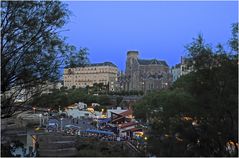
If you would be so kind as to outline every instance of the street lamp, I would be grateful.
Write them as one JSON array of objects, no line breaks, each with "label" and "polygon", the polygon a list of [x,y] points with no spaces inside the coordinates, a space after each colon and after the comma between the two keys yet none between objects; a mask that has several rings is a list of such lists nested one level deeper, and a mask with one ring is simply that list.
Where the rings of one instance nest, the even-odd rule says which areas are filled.
[{"label": "street lamp", "polygon": [[35,113],[36,108],[34,106],[33,109],[34,115]]},{"label": "street lamp", "polygon": [[45,123],[45,119],[44,121],[45,118],[43,114],[42,116],[42,124],[44,127]]},{"label": "street lamp", "polygon": [[60,118],[61,122],[61,130],[62,132],[63,128],[62,122],[63,118]]},{"label": "street lamp", "polygon": [[48,108],[47,118],[47,122],[49,119],[50,109]]},{"label": "street lamp", "polygon": [[42,114],[39,114],[40,124],[40,128],[41,126],[41,120]]},{"label": "street lamp", "polygon": [[58,108],[59,114],[60,112],[60,108],[61,106],[59,104]]}]

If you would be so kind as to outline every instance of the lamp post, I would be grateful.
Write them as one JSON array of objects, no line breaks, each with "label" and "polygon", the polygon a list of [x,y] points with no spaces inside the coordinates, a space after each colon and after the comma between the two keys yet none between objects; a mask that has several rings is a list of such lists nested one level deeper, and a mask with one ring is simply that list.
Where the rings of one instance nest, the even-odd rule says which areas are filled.
[{"label": "lamp post", "polygon": [[47,118],[47,122],[49,119],[50,109],[48,108]]},{"label": "lamp post", "polygon": [[45,123],[45,119],[44,121],[45,118],[43,114],[42,119],[42,123],[43,127]]},{"label": "lamp post", "polygon": [[60,118],[61,122],[61,130],[62,132],[63,128],[62,122],[63,118]]},{"label": "lamp post", "polygon": [[40,126],[41,128],[41,120],[42,114],[39,114]]},{"label": "lamp post", "polygon": [[34,115],[35,113],[36,108],[34,106],[33,109]]}]

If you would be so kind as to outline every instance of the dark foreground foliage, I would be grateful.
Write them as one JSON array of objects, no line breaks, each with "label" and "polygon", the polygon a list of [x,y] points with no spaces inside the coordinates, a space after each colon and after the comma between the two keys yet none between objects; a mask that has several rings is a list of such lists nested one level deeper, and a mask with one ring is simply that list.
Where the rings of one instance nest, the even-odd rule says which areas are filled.
[{"label": "dark foreground foliage", "polygon": [[214,51],[209,45],[205,44],[201,35],[186,47],[188,51],[188,58],[192,62],[188,65],[192,67],[194,71],[178,79],[169,90],[151,93],[146,96],[139,102],[135,106],[134,110],[136,117],[143,120],[147,120],[151,128],[150,133],[148,151],[159,156],[238,156],[238,52],[235,46],[236,42],[232,40],[239,40],[235,35],[229,43],[233,46],[231,52],[226,52],[220,44]]}]

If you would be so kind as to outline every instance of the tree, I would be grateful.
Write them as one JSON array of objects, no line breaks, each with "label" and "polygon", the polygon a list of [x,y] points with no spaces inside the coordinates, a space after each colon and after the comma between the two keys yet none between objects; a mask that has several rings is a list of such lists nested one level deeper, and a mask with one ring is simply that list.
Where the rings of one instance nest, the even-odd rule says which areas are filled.
[{"label": "tree", "polygon": [[111,105],[111,102],[110,98],[106,95],[100,95],[99,97],[98,95],[97,102],[102,106],[107,106]]},{"label": "tree", "polygon": [[232,37],[229,42],[230,46],[232,49],[234,51],[238,53],[238,23],[234,23],[232,26]]},{"label": "tree", "polygon": [[69,45],[64,42],[64,39],[59,36],[60,30],[68,20],[69,12],[66,7],[66,5],[59,1],[1,1],[1,77],[1,108],[2,118],[9,117],[14,113],[15,98],[23,91],[28,92],[32,96],[39,94],[42,86],[48,81],[52,82],[58,79],[60,74],[59,69],[67,58],[66,53],[74,53],[74,47]]},{"label": "tree", "polygon": [[68,63],[67,67],[75,68],[73,67],[81,67],[86,65],[90,63],[89,62],[88,55],[89,55],[88,50],[87,48],[80,48],[79,52],[78,52],[75,54],[71,54],[69,57],[69,65]]},{"label": "tree", "polygon": [[[215,51],[207,44],[205,44],[204,40],[201,35],[187,46],[188,56],[194,71],[178,79],[169,90],[158,92],[153,92],[148,94],[138,103],[134,106],[134,110],[136,117],[148,121],[151,128],[151,135],[148,142],[149,146],[148,150],[159,156],[238,156],[238,128],[238,65],[237,54],[231,54],[230,52],[226,52],[220,44],[217,47]],[[228,151],[226,147],[229,143],[234,147],[234,151]]]},{"label": "tree", "polygon": [[119,106],[123,99],[124,98],[120,96],[116,98],[116,102],[117,106]]}]

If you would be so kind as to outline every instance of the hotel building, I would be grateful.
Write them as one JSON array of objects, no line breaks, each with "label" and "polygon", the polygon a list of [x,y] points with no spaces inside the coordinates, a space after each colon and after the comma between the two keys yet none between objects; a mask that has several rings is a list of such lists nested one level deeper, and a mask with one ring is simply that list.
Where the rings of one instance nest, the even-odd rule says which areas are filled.
[{"label": "hotel building", "polygon": [[94,83],[102,83],[109,86],[109,91],[115,91],[117,83],[117,76],[118,70],[117,66],[110,62],[106,62],[102,63],[90,64],[83,67],[69,68],[65,68],[64,71],[64,86],[68,88],[72,88],[74,86],[77,88],[81,87],[83,88],[87,86],[88,86],[92,87]]}]

